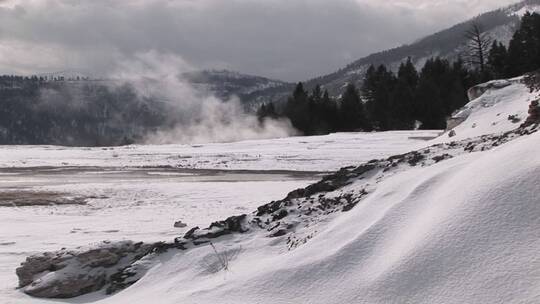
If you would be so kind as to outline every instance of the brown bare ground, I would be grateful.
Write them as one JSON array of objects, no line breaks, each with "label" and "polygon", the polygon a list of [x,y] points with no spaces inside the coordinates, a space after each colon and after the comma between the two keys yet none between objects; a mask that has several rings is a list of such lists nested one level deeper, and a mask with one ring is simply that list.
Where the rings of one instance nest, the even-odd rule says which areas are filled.
[{"label": "brown bare ground", "polygon": [[86,204],[86,198],[82,197],[69,197],[67,193],[54,192],[36,191],[20,190],[13,190],[9,191],[0,192],[0,207],[11,207],[34,206],[64,205],[82,205]]}]

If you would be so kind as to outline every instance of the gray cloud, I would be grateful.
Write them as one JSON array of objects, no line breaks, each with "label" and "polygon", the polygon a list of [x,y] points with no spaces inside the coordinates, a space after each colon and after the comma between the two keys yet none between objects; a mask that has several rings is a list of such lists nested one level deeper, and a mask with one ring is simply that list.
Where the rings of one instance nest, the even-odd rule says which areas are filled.
[{"label": "gray cloud", "polygon": [[118,62],[142,52],[154,51],[178,55],[191,65],[200,68],[226,68],[254,74],[294,81],[308,78],[332,71],[354,60],[373,52],[409,42],[485,11],[515,2],[515,0],[388,0],[176,0],[98,0],[88,1],[66,0],[1,0],[0,5],[0,73],[35,73],[73,68],[87,70],[97,74],[108,73]]}]

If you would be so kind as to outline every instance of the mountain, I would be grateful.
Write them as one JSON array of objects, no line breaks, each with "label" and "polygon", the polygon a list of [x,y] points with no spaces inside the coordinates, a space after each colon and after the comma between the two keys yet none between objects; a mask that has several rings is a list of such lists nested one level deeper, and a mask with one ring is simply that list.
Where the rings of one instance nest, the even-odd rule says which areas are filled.
[{"label": "mountain", "polygon": [[190,72],[182,74],[183,78],[185,79],[196,89],[203,92],[210,92],[220,98],[226,100],[233,96],[239,97],[241,101],[249,102],[254,104],[258,104],[264,102],[275,101],[284,97],[288,91],[292,90],[293,84],[278,80],[270,79],[258,76],[254,76],[226,70],[205,70],[201,71]]},{"label": "mountain", "polygon": [[[436,56],[453,60],[465,54],[467,41],[464,34],[474,24],[478,24],[493,38],[507,45],[519,23],[520,17],[527,11],[532,11],[540,12],[540,0],[526,0],[516,4],[482,14],[474,18],[416,41],[412,43],[388,50],[372,54],[366,57],[357,60],[340,69],[335,72],[305,81],[304,84],[307,89],[311,89],[318,84],[322,86],[335,96],[340,94],[347,83],[354,83],[360,87],[367,68],[372,64],[376,65],[384,64],[396,71],[400,63],[410,57],[417,68],[421,68],[427,59]],[[250,100],[256,102],[275,100],[285,100],[279,96],[285,96],[291,93],[290,85],[275,88],[271,91],[257,91],[258,100]]]}]

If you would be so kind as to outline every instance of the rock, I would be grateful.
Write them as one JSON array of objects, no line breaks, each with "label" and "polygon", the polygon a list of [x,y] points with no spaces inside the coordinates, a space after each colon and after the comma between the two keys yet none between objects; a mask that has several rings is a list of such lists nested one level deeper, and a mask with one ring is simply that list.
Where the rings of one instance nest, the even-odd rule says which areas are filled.
[{"label": "rock", "polygon": [[31,256],[26,259],[16,271],[19,281],[19,287],[28,295],[44,298],[69,298],[100,290],[110,282],[113,274],[137,261],[153,250],[154,244],[135,243],[130,241],[115,242],[104,242],[91,248],[80,248],[76,250],[62,250],[55,252],[49,252]]},{"label": "rock", "polygon": [[456,134],[455,130],[451,130],[448,134],[449,137],[453,137],[457,135]]},{"label": "rock", "polygon": [[32,283],[24,289],[24,292],[32,296],[42,298],[70,298],[74,297],[101,289],[106,283],[106,274],[102,272],[92,275],[67,275],[62,279],[58,279],[53,272],[45,275],[41,278]]},{"label": "rock", "polygon": [[533,100],[529,106],[528,114],[529,114],[526,120],[521,126],[521,128],[524,128],[534,124],[539,124],[540,122],[540,104],[539,100]]},{"label": "rock", "polygon": [[283,229],[280,229],[275,232],[269,235],[269,237],[279,237],[287,234],[287,230]]},{"label": "rock", "polygon": [[186,232],[183,238],[187,239],[191,239],[194,238],[195,232],[200,229],[197,225],[196,227],[191,228],[188,232]]},{"label": "rock", "polygon": [[177,228],[183,228],[187,227],[187,224],[186,224],[181,221],[177,221],[174,223],[174,227]]},{"label": "rock", "polygon": [[522,120],[517,116],[519,115],[509,115],[507,119],[513,123],[518,123]]}]

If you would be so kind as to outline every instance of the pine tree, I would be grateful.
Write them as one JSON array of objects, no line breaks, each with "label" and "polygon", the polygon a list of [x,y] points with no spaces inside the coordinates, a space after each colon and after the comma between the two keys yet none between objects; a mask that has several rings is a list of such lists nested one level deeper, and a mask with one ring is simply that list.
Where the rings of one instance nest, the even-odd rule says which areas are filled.
[{"label": "pine tree", "polygon": [[540,68],[540,15],[536,13],[532,14],[528,12],[522,18],[520,26],[511,39],[508,50],[508,76],[511,77],[519,76],[523,74]]},{"label": "pine tree", "polygon": [[384,65],[380,65],[375,71],[375,67],[370,67],[367,72],[362,92],[365,99],[368,119],[370,120],[375,128],[381,130],[388,130],[390,127],[390,121],[391,93],[393,90],[396,82],[395,75],[390,71]]},{"label": "pine tree", "polygon": [[398,80],[403,82],[407,84],[409,86],[414,89],[418,85],[419,77],[418,73],[410,57],[409,57],[406,62],[401,64],[398,71]]},{"label": "pine tree", "polygon": [[345,91],[342,96],[341,101],[340,114],[340,118],[342,125],[342,129],[345,131],[351,131],[366,130],[368,127],[367,121],[365,116],[364,107],[357,90],[353,83],[347,84],[347,86]]},{"label": "pine tree", "polygon": [[327,90],[325,90],[322,97],[321,104],[321,110],[324,114],[323,117],[323,121],[326,126],[327,132],[333,132],[340,131],[339,126],[339,116],[337,104],[335,100],[331,98]]},{"label": "pine tree", "polygon": [[309,102],[308,93],[304,89],[303,85],[301,82],[297,84],[292,96],[289,97],[285,108],[285,114],[290,120],[294,127],[303,132],[309,134],[309,107]]},{"label": "pine tree", "polygon": [[390,110],[389,128],[395,130],[397,129],[402,130],[412,129],[414,125],[414,114],[413,110],[414,104],[414,96],[419,80],[419,75],[410,58],[406,62],[400,65],[398,72],[397,84],[391,95]]},{"label": "pine tree", "polygon": [[442,97],[439,88],[433,80],[424,77],[420,80],[415,99],[417,115],[418,120],[422,122],[421,129],[444,129],[446,126]]},{"label": "pine tree", "polygon": [[322,111],[322,91],[320,85],[316,85],[309,97],[308,113],[309,117],[309,130],[307,130],[310,135],[323,134],[327,132],[326,127],[324,124],[324,117],[323,119],[324,114]]},{"label": "pine tree", "polygon": [[508,53],[506,47],[501,43],[495,40],[492,45],[488,57],[488,64],[494,77],[497,78],[507,78],[508,63],[507,61],[508,57]]}]

